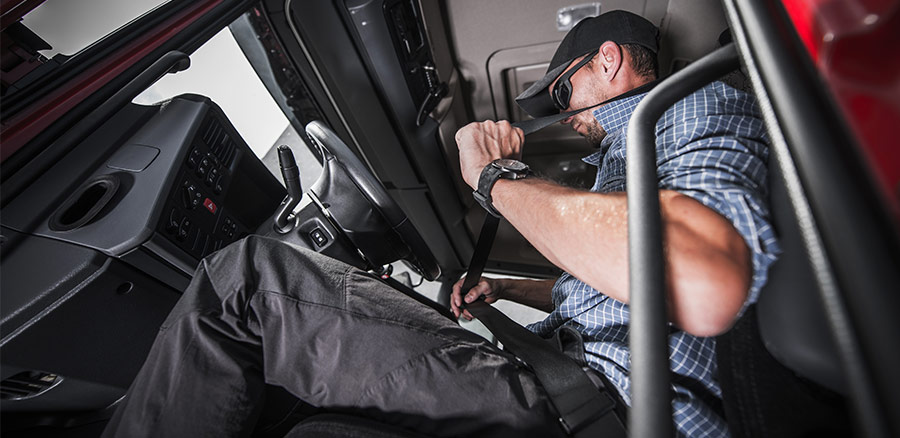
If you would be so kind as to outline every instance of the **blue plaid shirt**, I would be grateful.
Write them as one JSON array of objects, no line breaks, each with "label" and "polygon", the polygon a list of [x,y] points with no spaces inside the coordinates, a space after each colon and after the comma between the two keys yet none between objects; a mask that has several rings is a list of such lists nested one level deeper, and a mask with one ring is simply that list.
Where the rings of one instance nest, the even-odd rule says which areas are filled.
[{"label": "blue plaid shirt", "polygon": [[[745,307],[756,300],[760,289],[766,280],[768,268],[780,252],[774,231],[769,224],[766,180],[768,152],[768,139],[759,110],[750,96],[716,81],[677,103],[665,113],[656,125],[657,174],[660,188],[674,190],[690,196],[730,220],[752,251],[753,281]],[[630,404],[630,356],[628,347],[629,307],[592,288],[568,273],[564,273],[553,287],[552,298],[555,308],[546,319],[528,327],[537,333],[546,337],[559,327],[568,325],[580,330],[585,340],[586,358],[592,367],[604,373],[615,386],[626,402]],[[681,436],[728,436],[727,424],[721,414],[721,390],[717,380],[714,338],[702,338],[674,330],[669,337],[670,365],[673,372],[673,409],[677,432]],[[592,191],[604,193],[625,191],[626,135],[628,122],[636,106],[647,94],[641,94],[613,102],[594,110],[593,115],[607,132],[599,151],[585,158],[585,162],[599,167]]]}]

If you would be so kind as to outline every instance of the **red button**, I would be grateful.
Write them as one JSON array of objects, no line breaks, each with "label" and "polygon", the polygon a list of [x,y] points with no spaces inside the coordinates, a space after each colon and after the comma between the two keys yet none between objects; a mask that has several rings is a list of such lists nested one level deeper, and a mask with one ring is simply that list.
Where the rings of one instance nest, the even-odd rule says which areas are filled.
[{"label": "red button", "polygon": [[205,208],[207,208],[211,213],[215,214],[217,207],[215,203],[210,199],[206,198],[203,204]]}]

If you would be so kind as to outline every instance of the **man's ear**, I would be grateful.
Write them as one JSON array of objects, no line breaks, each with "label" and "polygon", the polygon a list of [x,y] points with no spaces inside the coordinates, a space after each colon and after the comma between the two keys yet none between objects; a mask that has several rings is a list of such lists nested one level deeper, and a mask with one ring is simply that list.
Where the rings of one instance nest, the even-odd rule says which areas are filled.
[{"label": "man's ear", "polygon": [[597,57],[595,59],[597,62],[597,67],[601,76],[608,81],[612,81],[618,74],[623,62],[621,48],[615,43],[611,41],[607,41],[600,46]]}]

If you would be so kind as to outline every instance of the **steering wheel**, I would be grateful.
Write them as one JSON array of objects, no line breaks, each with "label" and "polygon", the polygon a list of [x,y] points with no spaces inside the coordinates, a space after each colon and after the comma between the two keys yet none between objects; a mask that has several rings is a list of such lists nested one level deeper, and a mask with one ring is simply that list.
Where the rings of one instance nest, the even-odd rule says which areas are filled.
[{"label": "steering wheel", "polygon": [[435,280],[440,274],[440,268],[433,254],[404,212],[389,195],[383,186],[351,150],[333,131],[320,121],[312,121],[304,128],[309,137],[320,149],[324,158],[322,174],[310,190],[361,254],[374,268],[401,259],[405,260],[426,279]]}]

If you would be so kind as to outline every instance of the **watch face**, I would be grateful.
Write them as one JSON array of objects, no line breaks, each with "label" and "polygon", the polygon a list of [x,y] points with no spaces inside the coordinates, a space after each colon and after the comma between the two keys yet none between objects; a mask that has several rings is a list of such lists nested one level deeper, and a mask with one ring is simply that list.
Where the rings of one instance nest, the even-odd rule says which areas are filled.
[{"label": "watch face", "polygon": [[498,159],[493,162],[494,166],[495,166],[501,169],[510,171],[518,173],[528,170],[528,166],[520,161],[509,159]]}]

